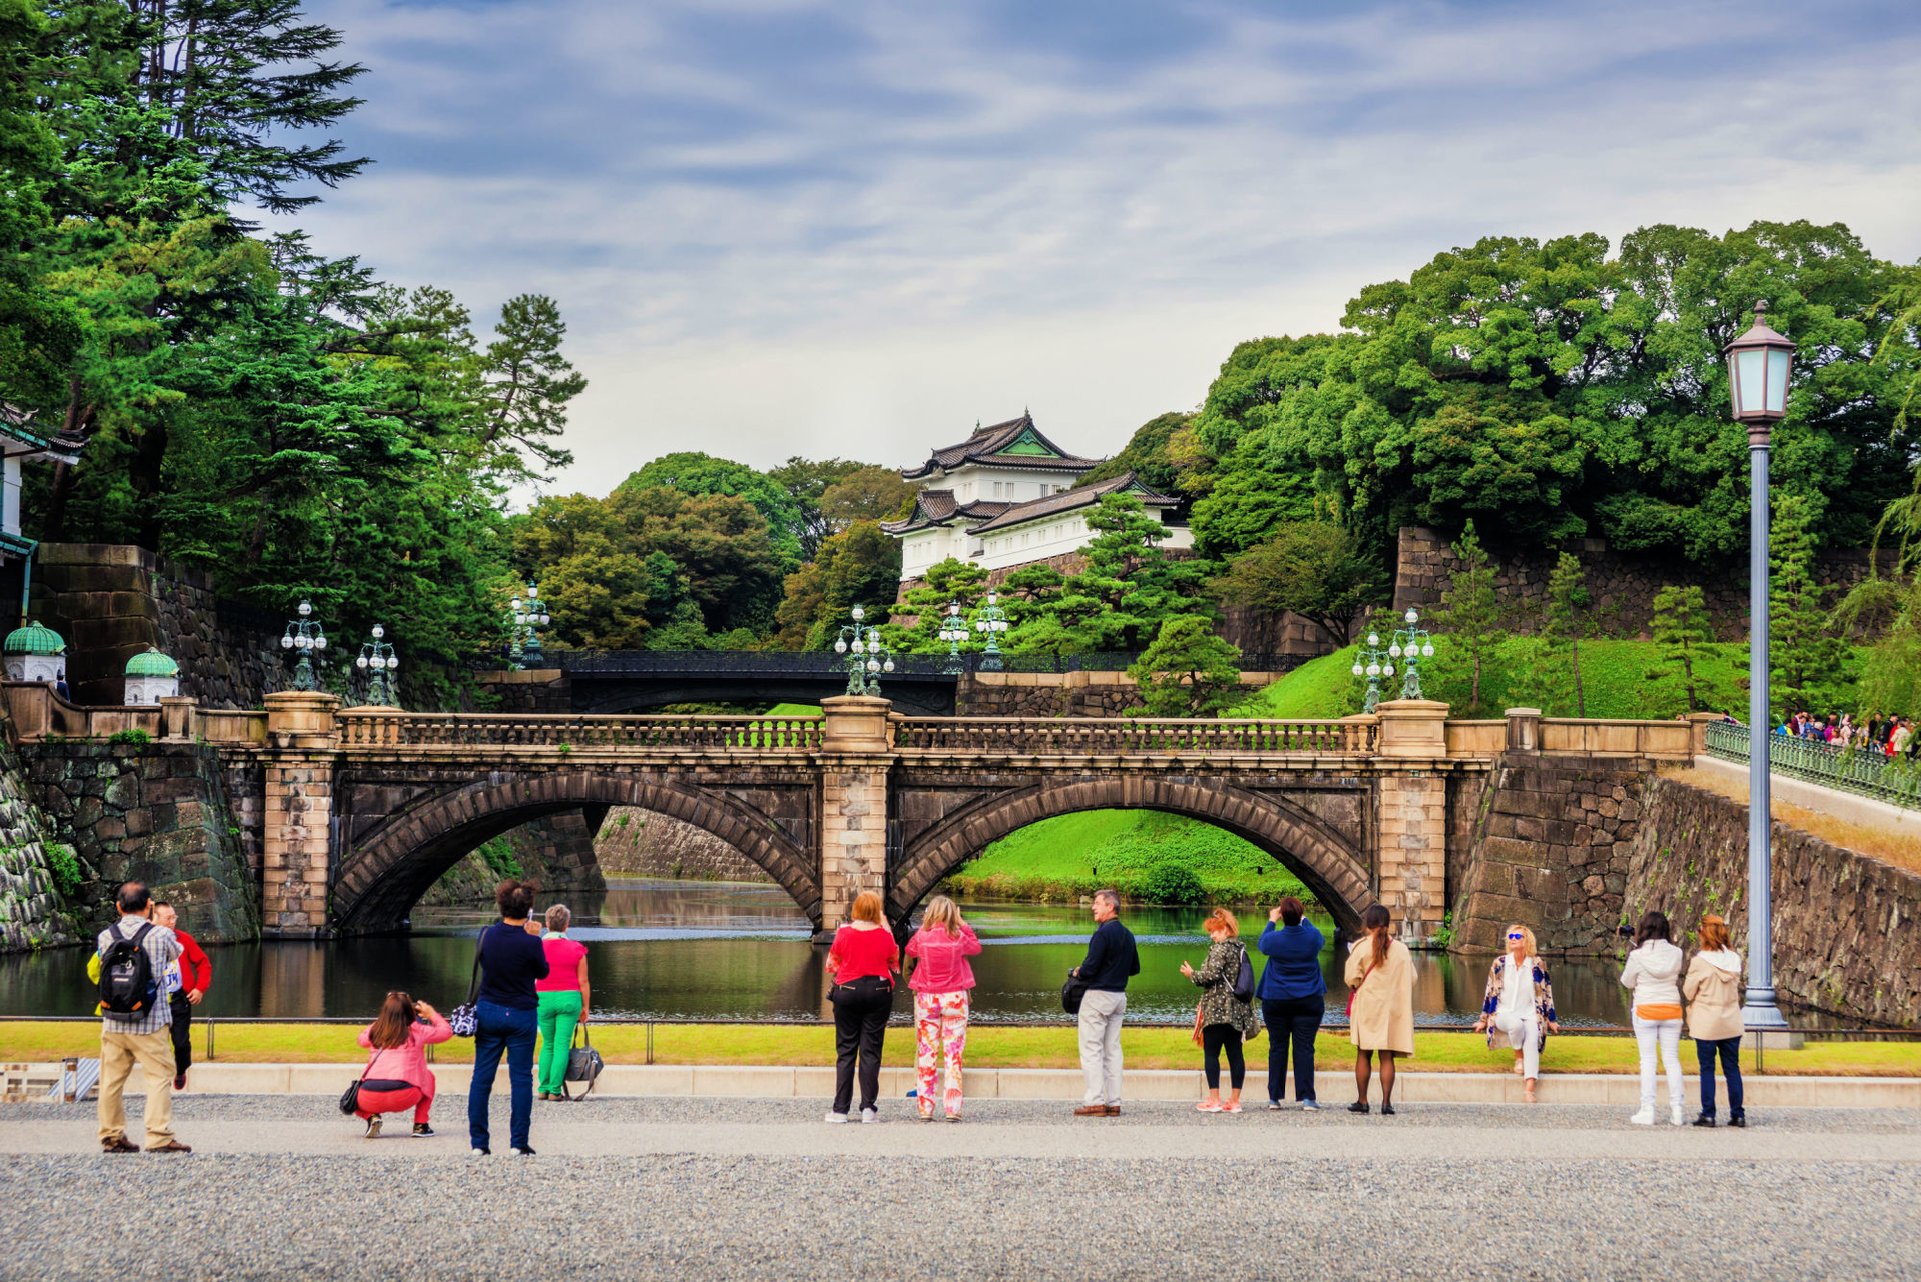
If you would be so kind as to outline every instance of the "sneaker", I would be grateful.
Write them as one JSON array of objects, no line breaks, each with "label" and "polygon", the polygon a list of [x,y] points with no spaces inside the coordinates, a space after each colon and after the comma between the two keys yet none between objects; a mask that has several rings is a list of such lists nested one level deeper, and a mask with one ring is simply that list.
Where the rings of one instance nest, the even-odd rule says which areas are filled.
[{"label": "sneaker", "polygon": [[382,1126],[382,1116],[376,1115],[367,1119],[365,1135],[365,1139],[373,1139],[379,1136]]},{"label": "sneaker", "polygon": [[1268,1111],[1281,1111],[1284,1107],[1283,1103],[1278,1100],[1269,1100],[1266,1106]]},{"label": "sneaker", "polygon": [[1308,1099],[1300,1102],[1300,1108],[1304,1111],[1319,1111],[1321,1107],[1315,1099]]},{"label": "sneaker", "polygon": [[1654,1112],[1652,1106],[1643,1108],[1635,1114],[1631,1116],[1629,1120],[1631,1124],[1643,1126],[1651,1126],[1654,1121]]},{"label": "sneaker", "polygon": [[1223,1103],[1221,1111],[1225,1113],[1236,1114],[1243,1112],[1243,1105],[1237,1101],[1232,1103]]},{"label": "sneaker", "polygon": [[1670,1120],[1672,1125],[1677,1127],[1685,1124],[1683,1106],[1676,1104],[1671,1107]]},{"label": "sneaker", "polygon": [[417,1138],[433,1137],[435,1133],[428,1123],[414,1123],[411,1132],[411,1136]]},{"label": "sneaker", "polygon": [[529,1146],[513,1146],[512,1152],[517,1156],[526,1157],[532,1157],[536,1155],[536,1151]]},{"label": "sneaker", "polygon": [[491,1155],[491,1150],[487,1147],[472,1147],[470,1150],[470,1156],[476,1158],[486,1157]]},{"label": "sneaker", "polygon": [[877,1124],[881,1121],[875,1108],[863,1108],[861,1111],[861,1122],[864,1124]]},{"label": "sneaker", "polygon": [[1195,1105],[1195,1110],[1204,1113],[1217,1113],[1225,1111],[1224,1105],[1219,1100],[1203,1100]]},{"label": "sneaker", "polygon": [[830,1124],[844,1124],[849,1121],[848,1114],[836,1112],[831,1112],[823,1119]]}]

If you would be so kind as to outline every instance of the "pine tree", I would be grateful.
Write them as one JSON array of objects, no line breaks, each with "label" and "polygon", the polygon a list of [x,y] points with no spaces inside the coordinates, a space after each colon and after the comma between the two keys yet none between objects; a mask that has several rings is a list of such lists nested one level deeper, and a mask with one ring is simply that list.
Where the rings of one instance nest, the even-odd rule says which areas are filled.
[{"label": "pine tree", "polygon": [[1694,666],[1702,647],[1712,640],[1702,587],[1696,585],[1666,585],[1655,595],[1650,627],[1655,642],[1660,648],[1662,665],[1648,671],[1652,681],[1679,676],[1689,713],[1700,710],[1701,704]]},{"label": "pine tree", "polygon": [[1479,711],[1483,667],[1501,636],[1493,568],[1478,538],[1471,519],[1465,525],[1460,539],[1451,547],[1458,564],[1441,599],[1446,631],[1471,667],[1469,715]]},{"label": "pine tree", "polygon": [[1170,717],[1200,717],[1214,715],[1233,700],[1240,687],[1239,649],[1215,633],[1212,619],[1198,615],[1179,615],[1164,620],[1154,641],[1128,671],[1139,687],[1143,703],[1128,709],[1128,714]]},{"label": "pine tree", "polygon": [[1824,592],[1812,574],[1815,546],[1812,531],[1814,513],[1805,497],[1789,493],[1776,499],[1770,536],[1771,567],[1770,600],[1771,631],[1770,650],[1771,717],[1796,711],[1827,712],[1848,656],[1845,640],[1831,633],[1823,600]]},{"label": "pine tree", "polygon": [[1549,585],[1546,636],[1556,651],[1564,644],[1568,651],[1568,671],[1571,676],[1574,708],[1576,717],[1585,717],[1585,702],[1580,663],[1580,638],[1588,631],[1591,597],[1579,557],[1563,550],[1559,555]]}]

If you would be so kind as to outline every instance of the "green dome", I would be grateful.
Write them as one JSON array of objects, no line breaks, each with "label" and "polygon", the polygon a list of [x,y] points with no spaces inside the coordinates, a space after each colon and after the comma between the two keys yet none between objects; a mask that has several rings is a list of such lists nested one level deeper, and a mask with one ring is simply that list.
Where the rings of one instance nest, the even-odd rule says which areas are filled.
[{"label": "green dome", "polygon": [[157,677],[161,678],[176,677],[179,671],[178,663],[152,645],[145,652],[134,655],[128,662],[124,674],[129,677]]},{"label": "green dome", "polygon": [[65,642],[57,633],[35,620],[28,625],[11,632],[0,645],[0,651],[9,654],[56,655],[64,652]]}]

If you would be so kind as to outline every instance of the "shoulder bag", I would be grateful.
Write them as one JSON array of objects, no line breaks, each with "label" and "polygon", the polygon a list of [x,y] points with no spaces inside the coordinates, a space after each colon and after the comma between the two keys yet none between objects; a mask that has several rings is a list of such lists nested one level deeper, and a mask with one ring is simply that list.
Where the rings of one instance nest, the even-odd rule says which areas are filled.
[{"label": "shoulder bag", "polygon": [[339,1104],[342,1115],[353,1116],[357,1113],[358,1094],[362,1085],[381,1051],[377,1048],[372,1051],[368,1062],[359,1078],[347,1088],[340,1098]]},{"label": "shoulder bag", "polygon": [[448,1022],[455,1036],[462,1037],[472,1037],[476,1035],[478,1018],[476,999],[481,963],[481,950],[488,927],[483,929],[477,940],[467,999],[449,1014]]},{"label": "shoulder bag", "polygon": [[1078,1015],[1088,985],[1077,976],[1071,973],[1061,987],[1061,1002],[1064,1012],[1071,1015]]},{"label": "shoulder bag", "polygon": [[1232,995],[1238,1002],[1251,1003],[1255,990],[1254,974],[1250,956],[1244,944],[1239,944],[1240,958],[1232,988]]},{"label": "shoulder bag", "polygon": [[585,1024],[577,1024],[576,1029],[577,1044],[570,1049],[563,1085],[563,1094],[570,1099],[576,1098],[566,1088],[566,1082],[586,1082],[586,1087],[579,1098],[585,1098],[592,1091],[596,1081],[605,1065],[600,1053],[593,1048]]},{"label": "shoulder bag", "polygon": [[1350,992],[1346,1004],[1346,1013],[1351,1023],[1354,1001],[1372,970],[1371,965],[1363,973]]}]

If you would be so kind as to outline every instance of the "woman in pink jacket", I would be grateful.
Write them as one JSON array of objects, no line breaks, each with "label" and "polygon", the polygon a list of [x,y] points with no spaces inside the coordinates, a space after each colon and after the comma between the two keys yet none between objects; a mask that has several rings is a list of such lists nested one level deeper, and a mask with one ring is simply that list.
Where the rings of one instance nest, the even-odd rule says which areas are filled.
[{"label": "woman in pink jacket", "polygon": [[384,1113],[414,1110],[413,1137],[431,1137],[434,1133],[428,1122],[437,1082],[426,1064],[425,1046],[447,1041],[454,1035],[448,1022],[429,1003],[416,1001],[403,991],[388,992],[378,1018],[359,1035],[360,1046],[375,1051],[358,1091],[356,1114],[367,1122],[366,1138],[378,1137]]},{"label": "woman in pink jacket", "polygon": [[944,1113],[949,1122],[961,1121],[963,1061],[971,989],[976,982],[966,958],[982,951],[974,930],[963,922],[955,902],[943,895],[930,900],[919,931],[909,940],[904,955],[917,960],[908,984],[915,997],[918,1084],[917,1101],[921,1121],[934,1119],[934,1094],[940,1061],[945,1063]]}]

